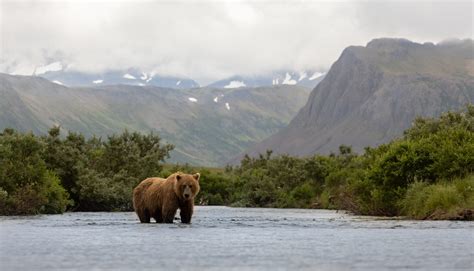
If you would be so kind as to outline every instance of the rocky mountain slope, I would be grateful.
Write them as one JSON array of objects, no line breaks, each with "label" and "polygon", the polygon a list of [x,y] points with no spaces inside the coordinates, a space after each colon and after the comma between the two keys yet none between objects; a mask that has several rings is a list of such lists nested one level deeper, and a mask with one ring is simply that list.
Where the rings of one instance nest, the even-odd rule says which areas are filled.
[{"label": "rocky mountain slope", "polygon": [[274,135],[250,148],[246,153],[253,155],[270,149],[277,153],[287,153],[292,155],[305,156],[320,153],[336,152],[341,144],[350,145],[358,152],[367,146],[374,146],[387,142],[396,137],[401,136],[403,132],[417,116],[437,116],[446,111],[461,108],[466,104],[474,102],[474,44],[472,40],[445,42],[436,45],[431,43],[420,44],[401,39],[377,39],[368,43],[366,47],[354,46],[346,48],[340,57],[333,65],[325,77],[312,92],[306,104],[288,126]]},{"label": "rocky mountain slope", "polygon": [[156,131],[168,142],[175,144],[176,148],[172,155],[172,161],[187,162],[197,165],[215,166],[241,152],[254,143],[263,139],[285,127],[307,100],[310,91],[305,87],[287,85],[270,87],[226,89],[207,88],[191,89],[178,89],[121,85],[73,88],[63,86],[35,76],[14,76],[0,73],[0,130],[9,127],[24,131],[31,131],[38,134],[44,133],[54,125],[60,125],[63,130],[78,131],[88,136],[93,135],[104,136],[119,132],[125,129],[145,132]]}]

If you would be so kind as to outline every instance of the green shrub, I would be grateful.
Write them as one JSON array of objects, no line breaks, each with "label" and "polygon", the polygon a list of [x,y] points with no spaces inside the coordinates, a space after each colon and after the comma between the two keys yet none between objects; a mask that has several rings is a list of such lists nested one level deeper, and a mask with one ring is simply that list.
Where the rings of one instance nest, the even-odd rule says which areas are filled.
[{"label": "green shrub", "polygon": [[7,208],[8,202],[8,192],[4,190],[0,186],[0,214],[4,214],[8,213],[8,206]]},{"label": "green shrub", "polygon": [[325,190],[319,195],[318,199],[318,203],[320,208],[325,209],[333,209],[335,208],[331,203],[330,195],[328,191],[326,190]]},{"label": "green shrub", "polygon": [[93,137],[87,140],[80,134],[70,133],[64,139],[60,138],[59,128],[52,128],[48,136],[43,138],[47,146],[44,158],[48,166],[60,176],[62,184],[72,196],[75,204],[72,208],[78,211],[121,211],[132,210],[132,190],[140,181],[148,177],[158,176],[162,169],[162,164],[172,148],[172,145],[162,145],[160,137],[152,133],[148,134],[142,134],[135,132],[131,133],[127,131],[117,135],[111,135],[104,141],[98,138]]},{"label": "green shrub", "polygon": [[[469,105],[465,112],[449,112],[444,114],[438,119],[417,119],[413,127],[405,131],[405,137],[379,147],[374,150],[369,150],[367,158],[369,163],[366,180],[357,182],[353,190],[358,206],[358,211],[365,214],[380,215],[399,215],[401,210],[398,204],[405,195],[409,186],[416,182],[430,183],[434,184],[446,179],[466,176],[474,171],[474,109]],[[440,199],[440,201],[435,201],[434,205],[443,204],[447,199]],[[452,193],[448,189],[445,193]]]},{"label": "green shrub", "polygon": [[466,213],[471,213],[471,220],[474,209],[474,174],[464,179],[459,179],[449,182],[445,181],[441,183],[431,184],[421,182],[417,182],[411,185],[408,190],[404,199],[399,202],[403,210],[403,214],[416,219],[458,219]]},{"label": "green shrub", "polygon": [[288,203],[288,207],[304,207],[306,208],[311,207],[314,202],[316,202],[317,191],[317,187],[316,187],[311,183],[307,181],[300,185],[295,187],[290,193],[290,198],[295,200],[293,205],[289,204]]},{"label": "green shrub", "polygon": [[47,200],[40,211],[41,213],[52,214],[59,214],[65,212],[67,207],[72,204],[72,201],[68,199],[68,194],[65,189],[61,185],[59,178],[55,174],[48,170],[45,177],[48,181],[45,182],[45,186],[43,188],[40,192],[42,197],[43,197]]},{"label": "green shrub", "polygon": [[223,173],[219,172],[213,172],[209,170],[205,169],[198,169],[196,170],[187,171],[190,172],[199,171],[201,175],[199,183],[200,183],[201,190],[198,196],[197,202],[202,204],[213,205],[223,205],[230,204],[231,200],[231,178]]},{"label": "green shrub", "polygon": [[85,170],[80,176],[78,182],[79,196],[80,194],[78,209],[86,211],[128,211],[132,210],[132,193],[133,189],[139,181],[138,179],[127,175],[125,171],[118,172],[118,173],[111,177],[107,177],[102,174],[92,170]]},{"label": "green shrub", "polygon": [[9,130],[0,135],[0,204],[0,214],[7,215],[25,215],[41,213],[62,213],[70,203],[67,192],[60,184],[58,177],[47,168],[45,163],[41,156],[44,151],[44,144],[37,138],[30,134],[19,134]]}]

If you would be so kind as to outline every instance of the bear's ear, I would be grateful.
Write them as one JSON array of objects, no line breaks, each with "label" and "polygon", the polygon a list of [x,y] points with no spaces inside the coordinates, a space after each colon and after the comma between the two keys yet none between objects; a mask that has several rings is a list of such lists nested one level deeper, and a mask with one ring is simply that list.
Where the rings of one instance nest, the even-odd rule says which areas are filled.
[{"label": "bear's ear", "polygon": [[181,180],[182,176],[179,174],[176,175],[176,180],[179,181]]},{"label": "bear's ear", "polygon": [[193,173],[194,180],[195,178],[198,182],[200,178],[200,173],[196,173],[194,175]]}]

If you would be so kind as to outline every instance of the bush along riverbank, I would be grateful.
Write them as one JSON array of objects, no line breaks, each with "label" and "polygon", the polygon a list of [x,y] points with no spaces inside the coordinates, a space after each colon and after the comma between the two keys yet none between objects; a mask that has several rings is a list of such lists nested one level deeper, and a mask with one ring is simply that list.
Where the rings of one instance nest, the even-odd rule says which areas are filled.
[{"label": "bush along riverbank", "polygon": [[320,208],[348,210],[356,214],[386,216],[405,216],[416,219],[455,219],[472,220],[474,209],[474,106],[470,105],[458,112],[448,112],[436,119],[418,118],[402,137],[375,148],[366,148],[362,154],[355,154],[349,146],[341,146],[338,153],[302,158],[287,156],[273,156],[271,150],[255,158],[245,157],[239,166],[220,169],[192,167],[188,165],[163,165],[173,146],[161,143],[159,136],[152,134],[145,135],[127,132],[109,137],[105,140],[97,138],[86,139],[80,134],[70,133],[65,137],[60,137],[58,128],[52,128],[48,135],[39,137],[29,134],[22,134],[9,129],[0,134],[0,214],[60,213],[67,209],[73,211],[120,211],[131,210],[131,191],[138,182],[149,176],[167,176],[176,171],[201,172],[201,190],[196,204],[223,205],[246,207]]}]

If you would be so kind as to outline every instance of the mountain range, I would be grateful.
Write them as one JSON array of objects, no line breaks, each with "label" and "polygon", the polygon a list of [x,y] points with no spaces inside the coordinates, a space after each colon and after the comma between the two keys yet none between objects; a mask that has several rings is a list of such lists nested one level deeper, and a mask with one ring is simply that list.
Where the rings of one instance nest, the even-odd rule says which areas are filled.
[{"label": "mountain range", "polygon": [[[470,40],[420,44],[403,39],[376,39],[363,46],[351,46],[345,49],[339,58],[332,66],[325,77],[311,93],[306,105],[301,109],[289,125],[274,135],[251,147],[245,152],[251,156],[271,150],[278,154],[287,154],[299,156],[307,156],[317,153],[326,154],[337,151],[341,144],[352,146],[353,150],[360,152],[366,147],[380,145],[402,135],[416,117],[435,117],[448,110],[456,110],[474,102],[474,42]],[[243,154],[232,161],[236,163]]]},{"label": "mountain range", "polygon": [[[72,69],[66,64],[60,61],[55,61],[46,65],[36,67],[32,75],[45,78],[57,84],[72,87],[76,87],[110,85],[117,85],[119,84],[141,86],[151,86],[180,89],[200,88],[200,84],[192,79],[174,76],[165,76],[135,68],[130,68],[122,70],[109,70],[102,72],[82,72]],[[244,76],[238,75],[216,81],[205,86],[205,87],[220,88],[259,87],[278,85],[297,85],[307,87],[311,89],[315,87],[324,77],[324,72],[308,70],[296,72],[289,70],[281,70],[258,75],[248,75]]]},{"label": "mountain range", "polygon": [[316,71],[303,71],[299,72],[291,71],[276,71],[265,75],[251,76],[232,76],[232,77],[217,81],[209,85],[209,87],[222,88],[254,87],[266,86],[279,85],[297,85],[306,87],[313,89],[324,77],[325,73]]},{"label": "mountain range", "polygon": [[74,87],[81,86],[115,85],[119,84],[141,86],[155,86],[160,87],[181,89],[196,88],[200,85],[194,80],[187,78],[168,76],[162,76],[153,73],[140,71],[139,69],[132,68],[124,70],[111,70],[100,73],[88,73],[76,71],[65,68],[61,62],[54,62],[44,66],[42,66],[35,69],[34,75],[45,78],[57,84]]},{"label": "mountain range", "polygon": [[67,87],[36,76],[16,76],[0,73],[0,130],[8,127],[23,131],[31,131],[37,134],[44,134],[54,125],[59,125],[65,131],[81,132],[87,136],[96,135],[102,137],[125,130],[147,132],[152,131],[157,132],[168,142],[177,146],[171,155],[171,162],[186,162],[196,165],[216,166],[238,153],[243,151],[253,143],[262,140],[286,126],[291,119],[307,100],[310,90],[304,87],[293,85],[280,85],[267,87],[249,88],[245,87],[231,89],[205,88],[175,89],[150,86],[110,85],[90,87]]}]

